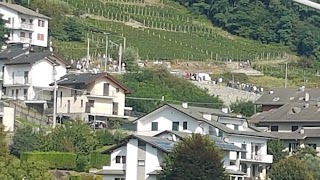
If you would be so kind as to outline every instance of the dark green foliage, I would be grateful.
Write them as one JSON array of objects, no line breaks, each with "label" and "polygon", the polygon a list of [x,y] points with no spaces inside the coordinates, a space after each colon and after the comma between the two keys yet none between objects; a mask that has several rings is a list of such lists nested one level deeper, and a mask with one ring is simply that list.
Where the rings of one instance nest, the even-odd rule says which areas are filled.
[{"label": "dark green foliage", "polygon": [[317,10],[286,0],[258,0],[254,1],[244,0],[225,0],[207,1],[175,0],[185,6],[194,14],[203,14],[215,24],[223,28],[233,34],[267,43],[282,43],[280,44],[291,46],[298,54],[310,57],[320,58],[320,38],[318,35],[320,28],[319,18],[320,14]]},{"label": "dark green foliage", "polygon": [[95,151],[90,153],[90,167],[93,168],[101,168],[103,166],[109,165],[110,163],[110,155],[101,154],[101,152],[95,152]]},{"label": "dark green foliage", "polygon": [[31,151],[35,151],[40,150],[40,137],[38,134],[34,133],[34,129],[30,126],[24,126],[26,127],[18,128],[14,135],[13,140],[12,138],[13,143],[10,148],[11,154],[12,154],[19,157],[22,152]]},{"label": "dark green foliage", "polygon": [[313,172],[315,180],[316,179],[320,179],[320,158],[318,156],[314,156],[309,154],[306,154],[302,159],[305,163],[307,167],[307,169],[311,172]]},{"label": "dark green foliage", "polygon": [[[5,26],[5,22],[6,24],[5,19],[4,21],[1,17],[0,19],[0,46],[2,46],[8,38],[6,37],[5,36],[5,35],[9,35],[9,31]],[[2,15],[0,15],[1,16],[2,18]]]},{"label": "dark green foliage", "polygon": [[199,134],[193,134],[192,136],[181,141],[177,144],[171,153],[166,157],[162,166],[163,171],[161,171],[160,180],[212,180],[213,178],[219,180],[227,180],[228,178],[223,167],[222,160],[222,151],[216,147],[214,143],[209,136],[203,136]]},{"label": "dark green foliage", "polygon": [[275,139],[273,140],[269,140],[267,144],[268,149],[267,150],[268,154],[274,155],[273,156],[273,162],[276,163],[282,159],[284,159],[288,154],[289,153],[285,151],[285,152],[283,151],[286,147],[284,143],[280,140],[279,139]]},{"label": "dark green foliage", "polygon": [[47,163],[51,169],[55,169],[72,170],[76,169],[76,163],[75,165],[76,159],[76,155],[72,153],[60,152],[25,152],[21,154],[21,159],[22,163],[29,161],[38,162],[42,161]]},{"label": "dark green foliage", "polygon": [[307,146],[303,148],[299,147],[295,150],[294,155],[296,157],[300,159],[301,159],[306,155],[308,155],[306,154],[310,155],[314,157],[318,155],[317,154],[318,152],[314,149],[311,147]]},{"label": "dark green foliage", "polygon": [[280,180],[314,180],[313,173],[311,172],[307,169],[307,165],[301,160],[294,157],[290,157],[281,160],[277,163],[273,165],[271,170],[270,171],[269,176],[271,179]]},{"label": "dark green foliage", "polygon": [[231,104],[231,108],[233,111],[235,113],[243,115],[247,117],[251,117],[255,112],[255,104],[253,102],[249,101],[238,101],[236,102]]},{"label": "dark green foliage", "polygon": [[103,146],[106,146],[115,144],[115,141],[112,133],[108,130],[100,130],[96,131],[96,138],[98,142],[98,146],[99,148]]},{"label": "dark green foliage", "polygon": [[68,36],[68,41],[76,41],[80,42],[83,41],[83,36],[82,31],[83,33],[84,29],[83,25],[82,25],[73,19],[67,17],[64,23],[64,29]]},{"label": "dark green foliage", "polygon": [[[214,108],[220,108],[223,104],[221,100],[216,97],[209,95],[206,90],[202,90],[190,82],[177,77],[172,76],[166,69],[156,69],[154,70],[148,69],[142,71],[138,73],[127,73],[122,77],[121,81],[134,91],[133,92],[132,96],[136,97],[153,98],[158,100],[141,100],[127,99],[127,106],[135,107],[134,111],[143,112],[149,112],[153,110],[161,105],[165,103],[184,102],[189,102],[206,103],[208,104],[194,104],[194,105],[207,107]],[[163,96],[165,97],[165,101],[159,100]],[[188,104],[193,105],[192,103]]]}]

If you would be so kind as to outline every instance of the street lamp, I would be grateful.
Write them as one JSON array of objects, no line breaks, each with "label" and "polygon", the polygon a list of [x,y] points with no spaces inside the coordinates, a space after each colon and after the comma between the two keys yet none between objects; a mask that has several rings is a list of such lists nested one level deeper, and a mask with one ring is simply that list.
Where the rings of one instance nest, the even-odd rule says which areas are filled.
[{"label": "street lamp", "polygon": [[106,72],[107,71],[107,67],[108,53],[108,47],[109,41],[108,37],[110,33],[105,32],[102,34],[106,35],[106,43],[105,52],[105,56],[104,71]]},{"label": "street lamp", "polygon": [[57,109],[57,101],[56,103],[57,99],[57,85],[58,83],[69,79],[67,78],[63,78],[65,79],[62,79],[58,81],[55,79],[54,82],[54,93],[53,108],[53,128],[57,127],[56,126],[56,117],[57,111],[56,113]]}]

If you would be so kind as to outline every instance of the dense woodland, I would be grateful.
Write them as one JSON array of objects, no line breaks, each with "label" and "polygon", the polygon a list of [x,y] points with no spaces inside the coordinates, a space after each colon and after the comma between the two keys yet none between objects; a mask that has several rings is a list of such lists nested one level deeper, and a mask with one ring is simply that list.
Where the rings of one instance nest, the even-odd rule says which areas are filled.
[{"label": "dense woodland", "polygon": [[[289,0],[216,0],[212,1],[204,0],[176,0],[182,5],[187,6],[191,13],[204,15],[212,21],[216,25],[224,29],[233,34],[267,43],[280,43],[291,47],[292,50],[297,52],[298,54],[316,59],[320,59],[320,38],[319,34],[320,30],[320,15],[319,11],[300,5]],[[319,0],[315,0],[315,2],[320,2]]]}]

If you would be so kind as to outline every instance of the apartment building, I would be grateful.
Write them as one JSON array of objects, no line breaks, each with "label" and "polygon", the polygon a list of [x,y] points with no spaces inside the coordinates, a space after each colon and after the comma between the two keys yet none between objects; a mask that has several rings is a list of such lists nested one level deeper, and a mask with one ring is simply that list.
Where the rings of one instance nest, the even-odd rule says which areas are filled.
[{"label": "apartment building", "polygon": [[16,43],[29,44],[35,46],[48,47],[48,24],[50,18],[44,15],[22,6],[15,4],[10,3],[0,2],[0,14],[2,14],[2,18],[7,21],[6,26],[10,31],[8,35],[8,39],[7,43],[12,44],[10,43],[18,44]]},{"label": "apartment building", "polygon": [[[266,172],[267,168],[273,161],[273,156],[267,154],[267,140],[272,139],[272,135],[248,124],[245,118],[240,117],[235,114],[228,113],[228,110],[224,108],[222,110],[199,107],[189,106],[186,102],[181,105],[171,104],[167,104],[136,120],[137,128],[137,135],[143,135],[152,136],[166,130],[180,131],[184,132],[206,134],[222,138],[225,142],[232,143],[236,146],[247,151],[241,153],[240,162],[238,169],[246,174],[245,177],[258,177],[262,179],[266,179]],[[237,153],[232,151],[230,153],[230,164],[236,164]]]},{"label": "apartment building", "polygon": [[[57,95],[57,114],[65,116],[74,117],[80,116],[87,121],[92,121],[97,120],[106,121],[110,118],[128,118],[123,111],[132,109],[129,107],[125,107],[125,96],[130,93],[130,90],[124,85],[108,73],[96,73],[91,73],[69,74],[62,77],[57,82],[58,86]],[[53,83],[50,85],[54,85]]]},{"label": "apartment building", "polygon": [[22,100],[26,103],[29,104],[39,105],[39,107],[43,108],[47,101],[52,99],[52,94],[53,88],[49,85],[55,78],[59,78],[66,74],[66,70],[67,64],[60,58],[55,54],[49,51],[45,51],[37,52],[31,49],[22,55],[21,55],[10,60],[4,63],[4,67],[3,86],[5,91],[5,95],[9,98],[17,99]]},{"label": "apartment building", "polygon": [[[102,171],[96,173],[102,175],[104,180],[123,180],[127,179],[134,180],[156,180],[159,173],[162,170],[161,165],[166,154],[171,152],[175,143],[182,139],[191,135],[190,133],[177,132],[173,131],[164,131],[153,137],[137,135],[131,135],[127,137],[115,146],[102,153],[111,154],[111,159],[110,166],[103,166]],[[230,165],[230,150],[238,153],[246,151],[230,143],[223,142],[221,139],[212,136],[212,140],[216,142],[217,147],[221,148],[224,153],[224,157],[223,161],[226,169],[230,176],[230,180],[243,180],[245,173],[236,170],[236,165]],[[239,158],[236,160],[239,165]]]},{"label": "apartment building", "polygon": [[256,104],[262,106],[263,112],[257,113],[250,118],[249,122],[256,126],[264,129],[280,139],[286,144],[288,152],[292,152],[299,147],[311,146],[319,152],[320,152],[320,138],[319,134],[320,126],[320,91],[317,89],[306,89],[302,87],[298,89],[276,89],[265,93],[261,98],[257,100]]}]

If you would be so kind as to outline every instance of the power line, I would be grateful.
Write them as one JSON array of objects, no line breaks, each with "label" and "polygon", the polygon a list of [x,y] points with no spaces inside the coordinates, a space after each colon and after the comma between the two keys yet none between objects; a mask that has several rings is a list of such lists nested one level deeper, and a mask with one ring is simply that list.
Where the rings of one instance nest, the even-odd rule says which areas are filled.
[{"label": "power line", "polygon": [[[165,100],[164,96],[163,95],[161,99],[145,97],[134,97],[128,96],[130,97],[126,97],[126,99],[140,100],[145,101],[160,101],[176,103],[184,103],[184,102],[192,104],[205,105],[223,105],[223,103],[206,103],[190,101],[186,102],[187,101],[170,100]],[[81,92],[85,93],[89,92],[86,90],[82,90],[69,87],[65,86],[63,86],[59,85],[58,87],[63,87],[63,88],[72,90]],[[100,96],[102,95],[92,94],[90,92],[90,95],[96,96]]]}]

